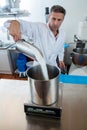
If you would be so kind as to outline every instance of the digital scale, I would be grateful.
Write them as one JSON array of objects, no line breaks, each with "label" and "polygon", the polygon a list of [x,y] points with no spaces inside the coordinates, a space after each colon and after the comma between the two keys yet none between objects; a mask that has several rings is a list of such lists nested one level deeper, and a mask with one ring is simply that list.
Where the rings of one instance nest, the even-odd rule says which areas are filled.
[{"label": "digital scale", "polygon": [[57,102],[52,105],[47,106],[37,105],[33,103],[25,103],[24,106],[24,111],[27,116],[33,116],[42,117],[56,119],[60,119],[61,118],[62,110],[62,102],[63,88],[62,90],[63,85],[61,82],[59,85],[59,93],[58,100],[56,101]]}]

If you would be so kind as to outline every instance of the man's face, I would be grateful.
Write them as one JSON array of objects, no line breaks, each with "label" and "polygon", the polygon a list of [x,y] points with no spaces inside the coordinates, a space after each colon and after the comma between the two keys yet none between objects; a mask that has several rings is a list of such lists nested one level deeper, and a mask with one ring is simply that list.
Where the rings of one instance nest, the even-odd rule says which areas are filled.
[{"label": "man's face", "polygon": [[62,13],[51,12],[49,15],[49,21],[48,21],[50,29],[53,31],[57,31],[58,30],[60,26],[63,21],[64,17],[64,14]]}]

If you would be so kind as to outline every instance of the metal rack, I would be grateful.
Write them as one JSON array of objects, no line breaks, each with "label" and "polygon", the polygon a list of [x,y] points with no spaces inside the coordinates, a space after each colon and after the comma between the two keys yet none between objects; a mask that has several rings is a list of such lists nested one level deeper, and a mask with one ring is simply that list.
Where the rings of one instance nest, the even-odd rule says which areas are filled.
[{"label": "metal rack", "polygon": [[28,11],[24,10],[23,11],[19,10],[21,11],[8,12],[1,12],[0,14],[0,18],[4,18],[13,17],[25,17],[30,15],[30,13]]}]

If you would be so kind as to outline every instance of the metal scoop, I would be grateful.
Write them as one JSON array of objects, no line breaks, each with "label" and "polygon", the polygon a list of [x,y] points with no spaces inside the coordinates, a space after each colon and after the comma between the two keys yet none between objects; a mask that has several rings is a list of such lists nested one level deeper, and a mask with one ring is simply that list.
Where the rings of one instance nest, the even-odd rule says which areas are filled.
[{"label": "metal scoop", "polygon": [[[38,49],[40,48],[38,48],[33,44],[29,42],[24,40],[24,39],[17,41],[13,46],[15,47],[15,51],[16,49],[17,51],[22,53],[28,57],[29,57],[37,61],[37,58],[35,52],[36,52],[42,57],[43,57],[42,52]],[[34,52],[34,50],[35,50],[35,51]]]}]

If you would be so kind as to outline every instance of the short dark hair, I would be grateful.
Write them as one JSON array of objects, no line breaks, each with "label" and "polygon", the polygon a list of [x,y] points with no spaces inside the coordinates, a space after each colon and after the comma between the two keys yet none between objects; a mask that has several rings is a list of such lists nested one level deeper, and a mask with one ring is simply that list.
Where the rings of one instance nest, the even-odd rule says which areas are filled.
[{"label": "short dark hair", "polygon": [[62,6],[58,5],[53,5],[50,10],[50,14],[52,12],[63,13],[65,16],[66,12],[66,11]]}]

